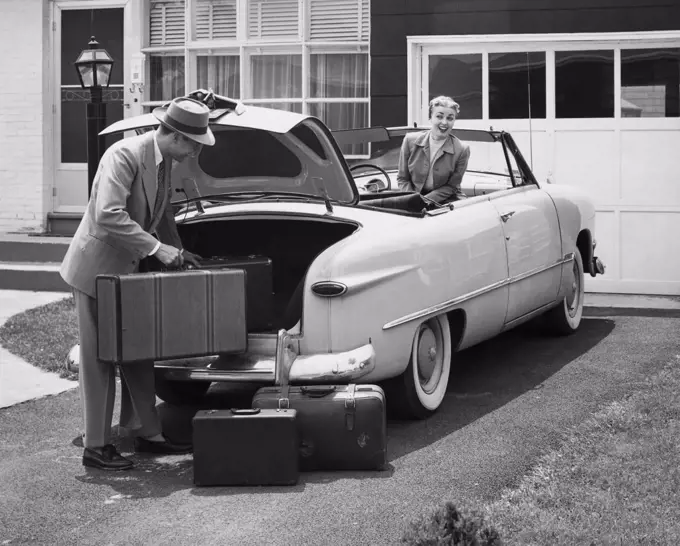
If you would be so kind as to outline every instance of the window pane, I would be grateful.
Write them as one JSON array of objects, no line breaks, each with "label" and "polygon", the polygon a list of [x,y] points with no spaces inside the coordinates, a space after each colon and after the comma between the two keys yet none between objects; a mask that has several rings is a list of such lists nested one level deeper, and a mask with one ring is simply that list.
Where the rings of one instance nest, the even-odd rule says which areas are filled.
[{"label": "window pane", "polygon": [[240,94],[240,75],[239,56],[199,56],[197,59],[197,73],[198,87],[205,89],[212,89],[215,93],[232,98],[239,98]]},{"label": "window pane", "polygon": [[166,101],[185,94],[185,60],[183,56],[150,56],[150,100],[155,101]]},{"label": "window pane", "polygon": [[621,84],[622,88],[621,101],[621,117],[680,117],[680,48],[668,49],[622,50]]},{"label": "window pane", "polygon": [[614,51],[559,51],[555,52],[556,74],[556,118],[605,118],[614,116]]},{"label": "window pane", "polygon": [[546,57],[545,52],[518,53],[489,53],[489,115],[491,119],[524,119],[529,117],[529,83],[531,96],[531,118],[546,118]]},{"label": "window pane", "polygon": [[[331,130],[336,130],[368,127],[368,115],[369,105],[366,103],[311,103],[309,106],[310,115],[317,117],[323,121]],[[357,144],[340,146],[344,155],[368,155],[368,144]]]},{"label": "window pane", "polygon": [[482,119],[482,54],[464,54],[462,55],[429,55],[429,100],[440,95],[451,96],[461,105],[459,119]]},{"label": "window pane", "polygon": [[330,97],[341,98],[368,97],[368,55],[364,54],[312,54],[310,58],[310,93],[312,98],[326,98]]},{"label": "window pane", "polygon": [[300,55],[252,55],[251,60],[251,86],[252,98],[302,98],[302,71]]}]

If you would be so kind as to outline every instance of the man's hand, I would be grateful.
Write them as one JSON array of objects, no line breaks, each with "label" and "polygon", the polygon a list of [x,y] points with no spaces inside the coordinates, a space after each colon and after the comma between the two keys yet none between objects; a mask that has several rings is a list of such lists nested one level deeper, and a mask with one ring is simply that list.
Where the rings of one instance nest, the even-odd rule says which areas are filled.
[{"label": "man's hand", "polygon": [[185,249],[182,253],[183,258],[185,263],[189,263],[195,267],[200,267],[200,261],[202,258],[200,255],[192,253],[186,250]]},{"label": "man's hand", "polygon": [[183,263],[183,256],[179,249],[172,246],[161,243],[160,247],[154,255],[162,263],[166,266],[171,267],[181,267]]}]

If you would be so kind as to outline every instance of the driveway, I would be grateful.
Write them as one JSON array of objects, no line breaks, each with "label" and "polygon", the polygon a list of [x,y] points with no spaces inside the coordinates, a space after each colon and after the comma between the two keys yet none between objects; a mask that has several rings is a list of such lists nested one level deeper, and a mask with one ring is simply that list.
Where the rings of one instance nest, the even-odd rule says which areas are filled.
[{"label": "driveway", "polygon": [[[475,504],[497,498],[504,487],[512,487],[545,451],[557,445],[563,432],[605,404],[623,396],[678,354],[678,311],[652,312],[629,310],[625,317],[590,312],[578,334],[569,338],[548,338],[526,327],[458,354],[459,373],[453,378],[443,407],[433,418],[422,422],[388,422],[390,468],[381,472],[303,473],[298,486],[251,488],[193,488],[191,456],[140,458],[133,472],[114,474],[85,469],[81,464],[82,449],[76,446],[81,413],[75,391],[0,410],[0,544],[117,544],[162,545],[187,544],[254,545],[397,544],[408,522],[446,500]],[[230,406],[235,400],[225,401],[225,393],[217,389],[209,395],[213,407]],[[162,406],[164,417],[173,416],[172,435],[182,435],[176,411]],[[129,438],[122,438],[122,447],[130,446]]]}]

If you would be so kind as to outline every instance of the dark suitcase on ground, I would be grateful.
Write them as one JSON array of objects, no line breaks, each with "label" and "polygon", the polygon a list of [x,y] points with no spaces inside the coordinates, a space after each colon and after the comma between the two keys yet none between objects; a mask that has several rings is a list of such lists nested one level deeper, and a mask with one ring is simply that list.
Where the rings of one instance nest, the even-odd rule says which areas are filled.
[{"label": "dark suitcase on ground", "polygon": [[268,330],[272,328],[274,316],[274,302],[273,283],[272,260],[264,256],[251,255],[242,257],[217,257],[201,260],[201,269],[229,268],[242,269],[246,272],[246,304],[247,308],[246,319],[249,332]]},{"label": "dark suitcase on ground", "polygon": [[380,469],[387,463],[386,452],[386,409],[384,392],[376,385],[327,385],[292,387],[265,387],[258,390],[253,399],[253,408],[269,408],[286,407],[286,397],[290,408],[297,410],[297,422],[300,441],[300,467],[301,471],[324,470],[367,470]]},{"label": "dark suitcase on ground", "polygon": [[159,360],[240,352],[247,349],[247,333],[245,319],[245,273],[239,270],[207,270],[179,271],[131,274],[127,275],[99,275],[96,280],[98,327],[98,356],[100,360],[113,363],[124,363],[149,360]]},{"label": "dark suitcase on ground", "polygon": [[299,478],[298,453],[298,442],[295,410],[235,409],[231,410],[200,410],[193,419],[193,450],[194,484],[199,486],[258,485],[295,485]]}]

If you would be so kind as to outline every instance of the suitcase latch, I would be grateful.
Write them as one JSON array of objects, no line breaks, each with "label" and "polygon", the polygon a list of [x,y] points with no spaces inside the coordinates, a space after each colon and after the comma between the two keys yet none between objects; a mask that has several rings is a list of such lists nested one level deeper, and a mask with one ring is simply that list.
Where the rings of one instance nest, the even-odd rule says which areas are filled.
[{"label": "suitcase latch", "polygon": [[290,405],[289,398],[279,398],[278,401],[278,408],[279,410],[286,409],[290,409]]}]

